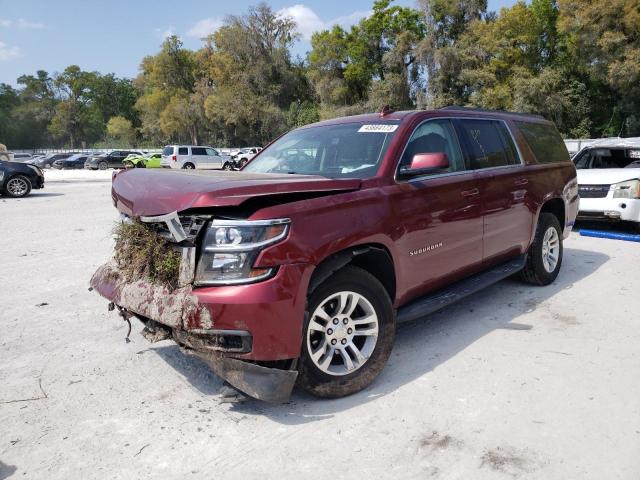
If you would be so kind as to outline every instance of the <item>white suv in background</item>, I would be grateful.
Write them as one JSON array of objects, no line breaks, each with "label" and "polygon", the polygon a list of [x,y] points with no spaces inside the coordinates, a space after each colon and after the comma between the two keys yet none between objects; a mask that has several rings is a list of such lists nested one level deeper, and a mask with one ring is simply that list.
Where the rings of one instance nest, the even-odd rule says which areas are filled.
[{"label": "white suv in background", "polygon": [[574,156],[573,160],[576,166],[580,198],[578,220],[608,220],[633,222],[640,232],[640,138],[611,138],[596,142],[583,149]]},{"label": "white suv in background", "polygon": [[207,146],[179,145],[169,145],[164,147],[161,160],[161,167],[183,169],[219,169],[224,168],[227,164],[231,165],[229,157],[220,155],[218,151],[211,147]]}]

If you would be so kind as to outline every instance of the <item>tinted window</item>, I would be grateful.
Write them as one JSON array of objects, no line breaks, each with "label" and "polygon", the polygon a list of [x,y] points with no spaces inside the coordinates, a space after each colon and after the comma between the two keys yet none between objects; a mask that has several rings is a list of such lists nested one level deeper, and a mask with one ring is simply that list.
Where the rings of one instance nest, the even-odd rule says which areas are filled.
[{"label": "tinted window", "polygon": [[504,124],[498,121],[488,120],[462,119],[457,121],[464,141],[469,162],[470,169],[479,169],[497,167],[512,165],[519,163],[515,154],[515,147],[508,143],[504,130]]},{"label": "tinted window", "polygon": [[259,173],[289,173],[314,174],[332,178],[366,178],[375,176],[381,161],[385,154],[398,126],[397,123],[369,123],[353,122],[349,123],[308,127],[295,130],[281,137],[263,151],[259,157],[247,164],[244,171]]},{"label": "tinted window", "polygon": [[211,148],[207,148],[206,150],[206,154],[210,156],[217,156],[218,154],[218,153],[215,149]]},{"label": "tinted window", "polygon": [[450,165],[448,169],[439,171],[433,173],[441,173],[444,171],[457,171],[465,169],[464,162],[452,124],[449,120],[431,120],[423,123],[415,129],[407,145],[400,163],[400,168],[407,167],[410,165],[414,155],[422,153],[437,153],[442,152],[446,154]]},{"label": "tinted window", "polygon": [[179,147],[178,152],[179,155],[188,155],[188,148],[186,147]]},{"label": "tinted window", "polygon": [[538,163],[551,163],[556,162],[569,161],[569,154],[564,142],[559,133],[553,124],[549,123],[515,122],[536,157]]},{"label": "tinted window", "polygon": [[173,154],[173,147],[171,146],[165,146],[162,153],[163,155],[168,156]]},{"label": "tinted window", "polygon": [[206,148],[200,147],[192,147],[192,155],[207,155]]}]

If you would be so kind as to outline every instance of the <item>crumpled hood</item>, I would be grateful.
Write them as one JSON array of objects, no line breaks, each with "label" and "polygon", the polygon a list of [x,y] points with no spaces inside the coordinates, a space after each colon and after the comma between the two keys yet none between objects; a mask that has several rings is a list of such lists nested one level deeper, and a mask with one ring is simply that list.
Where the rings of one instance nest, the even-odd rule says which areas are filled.
[{"label": "crumpled hood", "polygon": [[627,180],[640,178],[640,168],[614,168],[610,169],[578,169],[577,173],[578,185],[599,185],[619,183]]},{"label": "crumpled hood", "polygon": [[184,171],[132,169],[114,174],[112,186],[112,196],[117,207],[122,212],[132,216],[152,216],[194,208],[228,206],[236,206],[251,198],[271,195],[310,192],[324,192],[358,190],[362,181],[358,179],[330,179],[318,176],[285,174],[264,174],[218,171]]}]

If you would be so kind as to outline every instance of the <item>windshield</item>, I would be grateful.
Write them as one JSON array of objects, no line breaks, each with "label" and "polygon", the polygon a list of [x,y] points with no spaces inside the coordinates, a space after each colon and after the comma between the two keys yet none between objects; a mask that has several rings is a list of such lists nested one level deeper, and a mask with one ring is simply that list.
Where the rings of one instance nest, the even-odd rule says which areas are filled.
[{"label": "windshield", "polygon": [[399,124],[390,122],[366,123],[353,123],[312,127],[293,131],[283,136],[263,151],[242,170],[249,172],[262,173],[284,173],[318,175],[330,178],[367,178],[375,175]]},{"label": "windshield", "polygon": [[577,156],[575,160],[576,169],[599,169],[622,168],[638,168],[640,165],[640,149],[612,148],[594,148],[585,151]]}]

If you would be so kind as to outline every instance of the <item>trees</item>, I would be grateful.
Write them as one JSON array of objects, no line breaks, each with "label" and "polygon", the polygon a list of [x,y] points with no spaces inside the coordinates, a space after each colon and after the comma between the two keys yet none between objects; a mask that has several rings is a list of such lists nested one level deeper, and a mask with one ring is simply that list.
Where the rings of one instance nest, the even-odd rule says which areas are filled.
[{"label": "trees", "polygon": [[308,54],[309,75],[321,103],[322,116],[351,113],[355,110],[368,111],[389,104],[397,108],[409,108],[413,106],[420,80],[416,49],[425,32],[425,26],[418,12],[410,8],[391,5],[391,0],[378,0],[374,3],[372,14],[347,31],[338,26],[314,34],[311,41],[312,49]]},{"label": "trees", "polygon": [[[336,26],[314,33],[306,59],[292,59],[291,49],[298,36],[293,19],[280,16],[264,3],[249,8],[244,15],[231,16],[195,51],[187,50],[177,36],[166,38],[157,54],[142,58],[139,75],[133,81],[70,66],[58,75],[42,71],[18,78],[18,88],[0,84],[0,136],[11,148],[89,144],[109,136],[123,142],[133,130],[142,141],[152,144],[183,142],[241,146],[266,143],[289,128],[330,117],[374,111],[389,103],[394,108],[436,108],[446,105],[461,105],[539,113],[553,120],[566,136],[640,135],[640,9],[640,0],[614,0],[604,5],[590,0],[521,0],[497,13],[487,11],[487,0],[419,0],[416,9],[395,5],[392,0],[375,0],[370,15],[348,29]],[[123,118],[132,124],[114,137],[114,127],[124,125]]]},{"label": "trees", "polygon": [[136,133],[131,121],[122,116],[114,116],[108,120],[106,127],[108,137],[120,147],[130,147],[135,145]]}]

